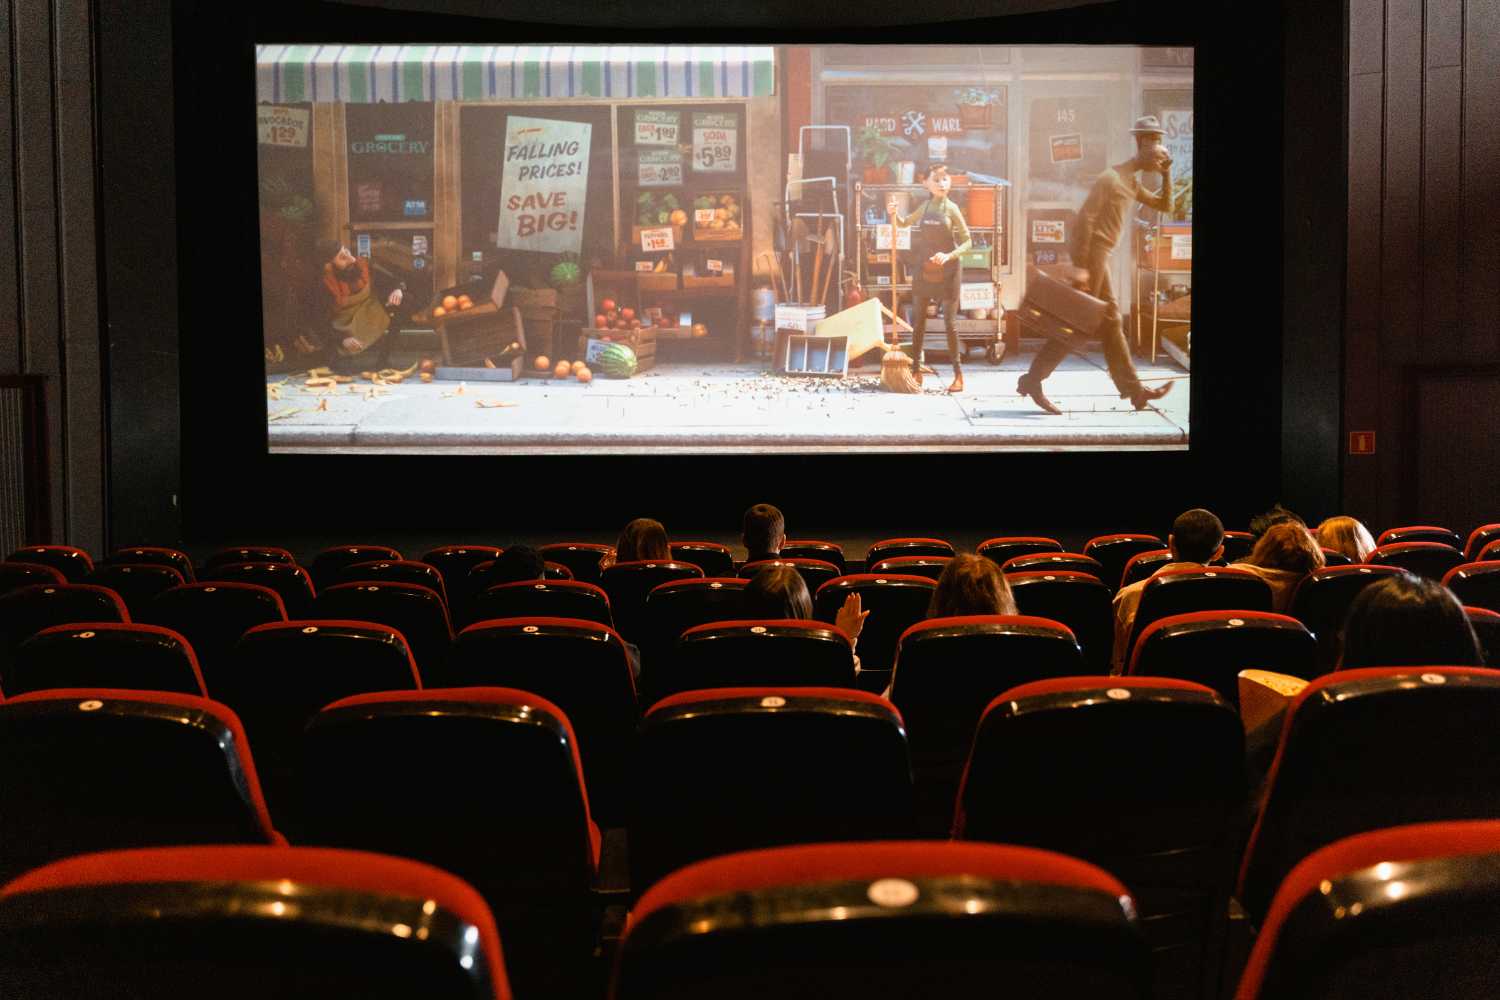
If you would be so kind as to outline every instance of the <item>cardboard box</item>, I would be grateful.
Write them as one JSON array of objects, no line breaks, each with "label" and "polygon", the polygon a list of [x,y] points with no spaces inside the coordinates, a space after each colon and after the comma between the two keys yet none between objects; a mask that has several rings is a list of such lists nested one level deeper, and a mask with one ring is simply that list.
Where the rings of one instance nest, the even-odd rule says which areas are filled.
[{"label": "cardboard box", "polygon": [[735,283],[735,268],[733,262],[724,259],[722,272],[718,273],[707,272],[699,274],[697,268],[693,262],[688,262],[684,267],[681,278],[683,288],[722,287],[733,287]]},{"label": "cardboard box", "polygon": [[434,373],[434,379],[441,381],[491,381],[512,382],[524,376],[525,356],[518,355],[508,363],[492,368],[485,366],[438,366]]},{"label": "cardboard box", "polygon": [[669,291],[675,291],[678,287],[679,275],[675,272],[669,271],[665,272],[636,272],[638,293]]},{"label": "cardboard box", "polygon": [[442,324],[455,320],[460,322],[471,321],[496,314],[504,305],[509,292],[509,278],[501,269],[496,274],[485,299],[474,299],[474,304],[470,309],[448,312],[442,316],[433,316],[434,310],[439,307],[446,296],[468,294],[473,297],[477,286],[473,283],[449,287],[436,292],[433,299],[423,311],[413,314],[413,320],[419,322],[430,322],[440,331]]},{"label": "cardboard box", "polygon": [[791,303],[782,303],[775,306],[775,328],[802,332],[810,332],[818,322],[826,318],[827,312],[826,306],[820,304],[816,305]]},{"label": "cardboard box", "polygon": [[658,330],[647,328],[631,331],[615,331],[610,333],[611,341],[601,340],[602,331],[586,328],[580,334],[577,351],[590,366],[604,349],[615,344],[622,344],[631,348],[636,354],[640,372],[654,368]]}]

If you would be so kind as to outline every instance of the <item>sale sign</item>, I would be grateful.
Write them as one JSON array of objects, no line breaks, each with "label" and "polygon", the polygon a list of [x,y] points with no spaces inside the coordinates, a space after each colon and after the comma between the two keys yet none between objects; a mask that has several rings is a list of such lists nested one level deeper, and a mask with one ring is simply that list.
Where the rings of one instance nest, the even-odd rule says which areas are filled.
[{"label": "sale sign", "polygon": [[679,142],[681,119],[681,112],[658,110],[636,110],[634,114],[635,130],[635,145],[644,145],[676,146]]},{"label": "sale sign", "polygon": [[310,114],[309,110],[266,105],[259,105],[257,109],[258,144],[306,148],[308,142]]},{"label": "sale sign", "polygon": [[503,248],[556,253],[580,251],[589,171],[592,124],[517,116],[508,117],[503,155],[497,246]]},{"label": "sale sign", "polygon": [[639,153],[638,162],[638,184],[642,187],[671,187],[680,186],[683,182],[683,156],[677,149],[662,149],[660,150],[645,150]]},{"label": "sale sign", "polygon": [[738,115],[733,113],[694,113],[693,118],[693,168],[695,172],[733,172],[737,169]]},{"label": "sale sign", "polygon": [[1188,110],[1164,110],[1161,116],[1162,125],[1165,130],[1162,141],[1173,161],[1173,174],[1178,177],[1192,177],[1192,167],[1194,123],[1193,111]]}]

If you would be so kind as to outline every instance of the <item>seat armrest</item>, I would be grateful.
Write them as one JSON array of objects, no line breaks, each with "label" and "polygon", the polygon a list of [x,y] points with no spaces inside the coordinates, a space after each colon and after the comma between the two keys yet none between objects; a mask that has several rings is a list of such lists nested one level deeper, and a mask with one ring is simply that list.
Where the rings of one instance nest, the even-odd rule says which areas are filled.
[{"label": "seat armrest", "polygon": [[628,899],[630,890],[628,856],[628,831],[623,828],[608,828],[603,831],[599,865],[594,888],[595,896],[605,903]]}]

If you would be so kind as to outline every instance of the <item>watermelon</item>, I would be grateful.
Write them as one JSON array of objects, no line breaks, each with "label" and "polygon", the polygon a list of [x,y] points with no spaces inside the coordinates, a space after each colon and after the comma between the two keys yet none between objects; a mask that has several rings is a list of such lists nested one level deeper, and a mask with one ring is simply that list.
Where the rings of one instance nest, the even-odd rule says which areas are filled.
[{"label": "watermelon", "polygon": [[594,364],[594,370],[609,378],[628,378],[634,375],[638,369],[638,361],[634,352],[628,345],[613,343],[600,353]]},{"label": "watermelon", "polygon": [[581,272],[578,263],[571,261],[562,261],[552,267],[550,273],[550,283],[555,287],[561,288],[577,285],[581,277]]}]

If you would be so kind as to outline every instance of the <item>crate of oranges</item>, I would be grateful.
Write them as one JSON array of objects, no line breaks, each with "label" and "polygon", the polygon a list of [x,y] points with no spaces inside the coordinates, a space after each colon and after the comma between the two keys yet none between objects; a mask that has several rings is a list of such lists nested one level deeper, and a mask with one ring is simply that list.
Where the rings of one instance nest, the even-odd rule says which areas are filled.
[{"label": "crate of oranges", "polygon": [[414,316],[417,321],[429,322],[437,329],[450,322],[473,321],[485,316],[492,316],[500,311],[505,302],[510,282],[504,271],[498,271],[492,284],[487,287],[474,283],[444,289],[435,294],[433,300],[425,311]]}]

